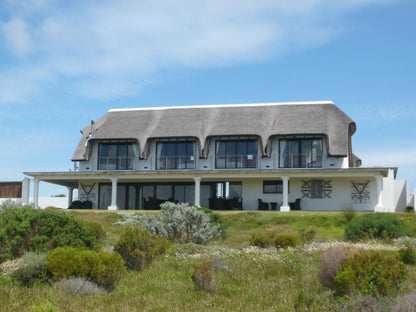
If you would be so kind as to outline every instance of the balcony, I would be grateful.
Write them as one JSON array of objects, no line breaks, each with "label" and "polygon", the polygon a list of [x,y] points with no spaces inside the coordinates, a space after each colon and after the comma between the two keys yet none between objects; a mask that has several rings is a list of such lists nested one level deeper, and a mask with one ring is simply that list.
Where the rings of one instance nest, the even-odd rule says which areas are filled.
[{"label": "balcony", "polygon": [[279,166],[281,168],[322,168],[322,156],[315,156],[299,154],[293,154],[291,155],[287,155],[280,159]]},{"label": "balcony", "polygon": [[98,157],[98,170],[135,170],[137,166],[136,165],[136,158],[134,157]]},{"label": "balcony", "polygon": [[217,155],[216,158],[216,169],[228,169],[253,168],[257,168],[257,155],[250,154],[246,154],[244,155]]},{"label": "balcony", "polygon": [[194,156],[159,156],[157,159],[157,167],[156,165],[157,170],[172,170],[191,169],[195,169],[195,163]]}]

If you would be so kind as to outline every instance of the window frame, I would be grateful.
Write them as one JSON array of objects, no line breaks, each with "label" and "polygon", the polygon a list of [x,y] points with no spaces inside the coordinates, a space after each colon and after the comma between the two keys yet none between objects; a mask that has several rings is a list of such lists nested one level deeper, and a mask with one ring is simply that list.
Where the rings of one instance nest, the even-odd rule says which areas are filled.
[{"label": "window frame", "polygon": [[[97,157],[98,158],[97,165],[97,170],[134,170],[134,160],[136,157],[134,146],[135,142],[131,141],[113,142],[109,141],[109,142],[103,141],[105,142],[99,142],[98,146],[98,150]],[[109,156],[109,146],[115,147],[116,151],[116,156]],[[109,169],[109,165],[108,159],[113,159],[111,158],[115,158],[115,168]],[[103,158],[107,158],[106,168],[102,168],[101,159]],[[121,155],[121,148],[123,148],[126,147],[126,153],[123,155]],[[105,147],[106,151],[106,155],[102,155],[102,151]],[[123,163],[119,161],[121,157],[125,157]],[[133,162],[130,163],[126,160],[133,159]]]},{"label": "window frame", "polygon": [[[297,168],[301,169],[310,168],[316,168],[320,169],[323,168],[324,144],[324,138],[320,137],[308,137],[304,138],[280,138],[278,141],[278,168]],[[316,158],[321,160],[316,160],[317,163],[320,163],[321,166],[307,165],[307,161],[303,162],[302,158],[305,151],[303,151],[305,142],[309,143],[311,154],[310,159],[310,163],[312,163],[312,159]],[[291,154],[289,150],[294,142],[297,146],[297,151],[295,155],[294,154],[297,165],[289,165],[289,160],[284,159]],[[314,142],[319,142],[321,154],[313,153],[314,149]],[[286,141],[286,150],[287,156],[284,155],[284,151],[282,151],[282,143]],[[288,165],[285,165],[287,161]],[[305,165],[302,164],[305,163]]]},{"label": "window frame", "polygon": [[[155,166],[156,170],[166,170],[189,169],[194,169],[196,164],[195,157],[195,140],[179,140],[175,141],[156,141],[156,162]],[[167,155],[167,147],[163,148],[163,145],[167,145],[170,144],[174,145],[174,155]],[[170,166],[169,169],[166,161],[168,157],[175,157],[175,163],[172,169]],[[177,146],[184,143],[185,147],[185,155],[179,155],[178,152],[179,148]],[[181,163],[177,159],[181,156],[185,156],[185,168],[179,168]],[[166,165],[161,166],[162,161]],[[159,152],[159,146],[162,145],[162,146]],[[163,151],[163,155],[158,154]],[[165,157],[165,160],[161,160],[161,158]],[[186,160],[188,156],[191,160]]]},{"label": "window frame", "polygon": [[[283,180],[263,180],[263,194],[283,194]],[[265,190],[265,186],[271,186],[274,185],[276,186],[276,190],[274,191],[267,191]],[[288,181],[288,193],[290,193],[290,181]],[[281,191],[279,191],[279,187],[281,184]]]},{"label": "window frame", "polygon": [[[215,169],[238,169],[257,168],[258,148],[258,139],[254,138],[248,138],[246,139],[217,139],[215,142]],[[224,166],[219,166],[219,157],[224,157],[226,158],[230,156],[247,156],[246,166],[238,166],[239,163],[242,164],[242,162],[240,162],[236,159],[233,161],[225,161]],[[241,143],[245,143],[245,153],[240,153],[239,148],[241,148]],[[254,153],[249,153],[249,149],[250,143],[254,143]],[[219,148],[218,145],[220,144],[224,144],[223,147],[224,153],[218,153]],[[252,155],[254,159],[248,159],[248,155]],[[253,165],[249,165],[251,160],[254,160]],[[233,150],[231,154],[229,151],[230,147]],[[234,166],[230,165],[230,163],[234,163]]]}]

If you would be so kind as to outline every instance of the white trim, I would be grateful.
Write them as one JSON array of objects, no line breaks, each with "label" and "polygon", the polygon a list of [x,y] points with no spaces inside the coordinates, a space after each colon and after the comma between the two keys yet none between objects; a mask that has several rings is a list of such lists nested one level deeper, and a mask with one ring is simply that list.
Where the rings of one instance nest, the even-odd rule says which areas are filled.
[{"label": "white trim", "polygon": [[129,108],[119,109],[111,109],[107,112],[122,112],[135,111],[158,110],[181,109],[189,108],[191,109],[200,108],[215,108],[238,107],[255,107],[268,106],[291,105],[326,105],[331,104],[336,105],[331,101],[306,101],[304,102],[285,102],[263,103],[258,103],[236,104],[215,104],[201,105],[179,106],[175,106],[153,107]]}]

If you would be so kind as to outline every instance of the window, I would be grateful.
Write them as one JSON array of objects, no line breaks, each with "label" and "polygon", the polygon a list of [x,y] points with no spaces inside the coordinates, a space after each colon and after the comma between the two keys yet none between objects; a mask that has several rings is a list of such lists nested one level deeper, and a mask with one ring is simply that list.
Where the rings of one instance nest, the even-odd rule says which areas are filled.
[{"label": "window", "polygon": [[135,150],[134,143],[125,142],[127,143],[100,143],[99,147],[98,166],[98,170],[134,170]]},{"label": "window", "polygon": [[257,141],[253,139],[254,140],[220,140],[216,141],[216,168],[219,169],[244,168],[257,168]]},{"label": "window", "polygon": [[279,168],[322,168],[323,143],[321,139],[283,139],[279,141]]},{"label": "window", "polygon": [[190,141],[186,141],[182,142],[178,141],[179,142],[157,142],[157,162],[156,166],[158,170],[181,169],[194,169],[195,165],[194,156],[194,142]]},{"label": "window", "polygon": [[[283,192],[283,181],[281,180],[272,180],[268,181],[263,181],[263,193],[266,194],[270,193],[270,194],[274,193],[278,194],[282,194]],[[289,191],[289,186],[288,188],[288,193]]]}]

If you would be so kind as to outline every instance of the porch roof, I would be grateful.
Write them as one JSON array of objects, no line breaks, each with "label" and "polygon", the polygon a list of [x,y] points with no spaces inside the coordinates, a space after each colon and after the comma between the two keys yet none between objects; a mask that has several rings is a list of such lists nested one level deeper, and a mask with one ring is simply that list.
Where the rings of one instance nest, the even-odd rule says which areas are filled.
[{"label": "porch roof", "polygon": [[87,180],[110,181],[110,179],[115,177],[121,181],[138,181],[142,182],[149,181],[156,181],[192,180],[193,177],[201,177],[202,181],[232,179],[248,179],[252,178],[261,179],[278,179],[284,176],[289,176],[289,178],[349,178],[372,177],[378,175],[385,177],[389,175],[389,170],[393,170],[394,178],[397,173],[397,167],[367,167],[364,168],[326,169],[291,169],[261,170],[257,169],[253,170],[217,170],[198,172],[193,170],[185,171],[181,170],[163,171],[98,171],[86,171],[78,172],[74,171],[58,172],[24,172],[25,175],[38,179],[42,181],[59,185],[77,188],[79,180]]}]

